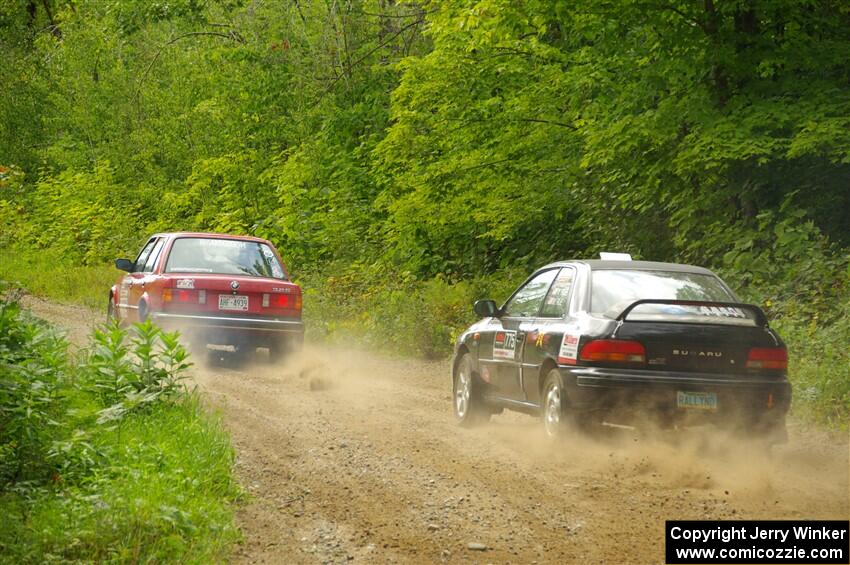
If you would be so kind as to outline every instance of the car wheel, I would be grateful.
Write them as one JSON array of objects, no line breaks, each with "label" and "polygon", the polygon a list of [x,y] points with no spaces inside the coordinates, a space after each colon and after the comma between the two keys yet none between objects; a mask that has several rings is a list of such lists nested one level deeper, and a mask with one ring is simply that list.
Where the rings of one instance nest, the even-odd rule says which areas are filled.
[{"label": "car wheel", "polygon": [[113,301],[111,296],[108,302],[106,320],[107,324],[113,324],[116,320]]},{"label": "car wheel", "polygon": [[543,405],[542,414],[545,432],[547,436],[553,439],[562,439],[572,429],[567,399],[558,369],[553,369],[548,373],[544,382],[543,393]]},{"label": "car wheel", "polygon": [[148,310],[146,302],[140,301],[138,305],[138,316],[139,322],[146,322],[148,315]]},{"label": "car wheel", "polygon": [[458,364],[453,381],[453,409],[456,420],[460,425],[470,427],[487,421],[490,416],[490,412],[484,402],[481,393],[481,384],[476,378],[472,370],[472,363],[468,354],[464,354]]}]

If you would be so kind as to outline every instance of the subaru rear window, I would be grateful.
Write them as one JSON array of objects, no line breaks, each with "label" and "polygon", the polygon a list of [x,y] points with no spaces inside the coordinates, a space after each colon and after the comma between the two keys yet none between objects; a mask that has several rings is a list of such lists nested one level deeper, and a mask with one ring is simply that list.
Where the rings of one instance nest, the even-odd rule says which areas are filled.
[{"label": "subaru rear window", "polygon": [[174,241],[165,268],[165,273],[202,273],[255,276],[282,279],[286,278],[285,272],[271,248],[267,244],[250,241],[210,238],[179,238]]},{"label": "subaru rear window", "polygon": [[[630,270],[597,270],[592,272],[592,291],[590,312],[615,319],[624,309],[637,300],[647,299],[716,302],[739,302],[715,275],[698,273]],[[754,315],[746,309],[722,306],[699,306],[660,304],[645,304],[637,306],[629,315],[629,320],[668,320],[702,322],[710,318],[712,322],[739,325],[750,325],[754,323]]]}]

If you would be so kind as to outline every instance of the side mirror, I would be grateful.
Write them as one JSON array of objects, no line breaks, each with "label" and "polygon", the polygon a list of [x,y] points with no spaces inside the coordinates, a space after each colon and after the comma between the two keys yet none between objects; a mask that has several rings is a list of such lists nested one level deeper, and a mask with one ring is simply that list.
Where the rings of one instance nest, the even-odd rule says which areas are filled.
[{"label": "side mirror", "polygon": [[499,310],[494,300],[487,299],[485,300],[479,300],[474,303],[473,308],[476,315],[480,317],[491,317],[498,316]]},{"label": "side mirror", "polygon": [[115,259],[115,267],[120,270],[128,272],[132,272],[134,265],[134,263],[128,259]]}]

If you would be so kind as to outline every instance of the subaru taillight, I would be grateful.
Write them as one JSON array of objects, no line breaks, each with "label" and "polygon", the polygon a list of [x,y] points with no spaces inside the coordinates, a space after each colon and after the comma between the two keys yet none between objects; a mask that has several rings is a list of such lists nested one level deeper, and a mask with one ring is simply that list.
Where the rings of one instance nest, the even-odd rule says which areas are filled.
[{"label": "subaru taillight", "polygon": [[788,365],[788,359],[786,347],[757,347],[750,349],[746,364],[746,369],[786,370]]},{"label": "subaru taillight", "polygon": [[581,361],[595,362],[640,363],[645,363],[646,359],[646,354],[644,346],[640,342],[634,341],[601,339],[591,341],[583,346],[579,357]]}]

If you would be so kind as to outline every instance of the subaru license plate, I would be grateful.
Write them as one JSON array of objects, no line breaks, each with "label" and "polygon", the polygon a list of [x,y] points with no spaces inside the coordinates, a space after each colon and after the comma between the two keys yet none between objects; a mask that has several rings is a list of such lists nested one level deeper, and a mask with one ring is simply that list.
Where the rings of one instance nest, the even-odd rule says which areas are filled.
[{"label": "subaru license plate", "polygon": [[689,392],[677,391],[677,407],[681,408],[713,411],[718,409],[717,393],[707,392]]},{"label": "subaru license plate", "polygon": [[219,295],[219,309],[223,310],[248,311],[248,296],[240,295]]}]

